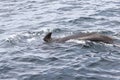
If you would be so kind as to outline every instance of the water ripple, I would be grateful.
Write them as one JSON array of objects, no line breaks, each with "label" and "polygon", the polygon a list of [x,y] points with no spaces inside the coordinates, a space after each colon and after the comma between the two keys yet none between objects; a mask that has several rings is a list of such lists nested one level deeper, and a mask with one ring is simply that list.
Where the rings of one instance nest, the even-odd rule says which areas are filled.
[{"label": "water ripple", "polygon": [[[119,0],[81,0],[63,0],[59,1],[55,0],[22,0],[24,1],[18,0],[0,0],[0,57],[0,80],[106,80],[119,80],[120,70],[120,52],[119,48],[120,38],[120,34],[119,29],[120,25],[120,7],[119,9],[120,4]],[[49,32],[53,32],[52,37],[61,38],[72,34],[88,32],[96,32],[107,35],[112,36],[116,40],[118,44],[108,44],[91,42],[77,43],[73,42],[57,43],[45,43],[42,38]]]}]

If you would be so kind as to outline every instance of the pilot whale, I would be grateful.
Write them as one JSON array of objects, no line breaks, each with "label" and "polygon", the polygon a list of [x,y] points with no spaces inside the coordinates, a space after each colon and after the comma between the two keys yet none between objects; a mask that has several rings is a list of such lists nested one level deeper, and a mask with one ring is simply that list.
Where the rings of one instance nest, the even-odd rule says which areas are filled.
[{"label": "pilot whale", "polygon": [[68,36],[60,38],[53,38],[51,37],[52,33],[53,32],[48,32],[50,33],[47,33],[45,37],[42,39],[46,42],[60,42],[58,43],[63,42],[65,42],[72,39],[79,40],[87,40],[95,42],[101,42],[105,43],[112,44],[114,40],[113,39],[112,37],[105,35],[93,32],[91,33],[83,33],[75,34]]}]

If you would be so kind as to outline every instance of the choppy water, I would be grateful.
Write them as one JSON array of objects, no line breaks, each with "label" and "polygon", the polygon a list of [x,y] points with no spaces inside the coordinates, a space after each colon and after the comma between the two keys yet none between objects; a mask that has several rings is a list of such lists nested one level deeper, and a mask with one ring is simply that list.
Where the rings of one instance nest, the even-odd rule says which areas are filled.
[{"label": "choppy water", "polygon": [[95,43],[72,43],[68,42],[64,43],[52,43],[46,44],[42,39],[47,32],[52,31],[54,37],[61,37],[80,32],[98,32],[112,36],[120,41],[120,0],[0,0],[0,80],[120,80],[120,48],[111,44]]}]

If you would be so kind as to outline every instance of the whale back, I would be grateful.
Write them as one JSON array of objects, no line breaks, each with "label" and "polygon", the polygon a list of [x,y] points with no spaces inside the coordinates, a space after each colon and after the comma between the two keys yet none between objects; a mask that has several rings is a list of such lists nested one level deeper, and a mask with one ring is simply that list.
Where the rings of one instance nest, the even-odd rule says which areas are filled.
[{"label": "whale back", "polygon": [[100,42],[109,43],[113,43],[113,38],[112,38],[108,36],[96,33],[97,34],[87,35],[89,36],[80,37],[79,40],[88,40],[96,42]]},{"label": "whale back", "polygon": [[71,39],[84,40],[88,40],[96,42],[98,42],[111,43],[109,44],[113,43],[113,39],[111,37],[100,34],[96,33],[82,33],[69,36],[61,38],[56,39],[52,38],[51,39],[52,32],[50,32],[44,37],[44,41],[47,42],[64,42]]}]

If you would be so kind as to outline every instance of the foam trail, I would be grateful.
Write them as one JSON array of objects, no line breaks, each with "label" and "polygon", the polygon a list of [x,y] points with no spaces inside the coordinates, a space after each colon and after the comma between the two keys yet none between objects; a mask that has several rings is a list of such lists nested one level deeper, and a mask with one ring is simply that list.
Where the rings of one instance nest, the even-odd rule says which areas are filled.
[{"label": "foam trail", "polygon": [[118,47],[120,48],[120,43],[114,43],[113,46]]}]

